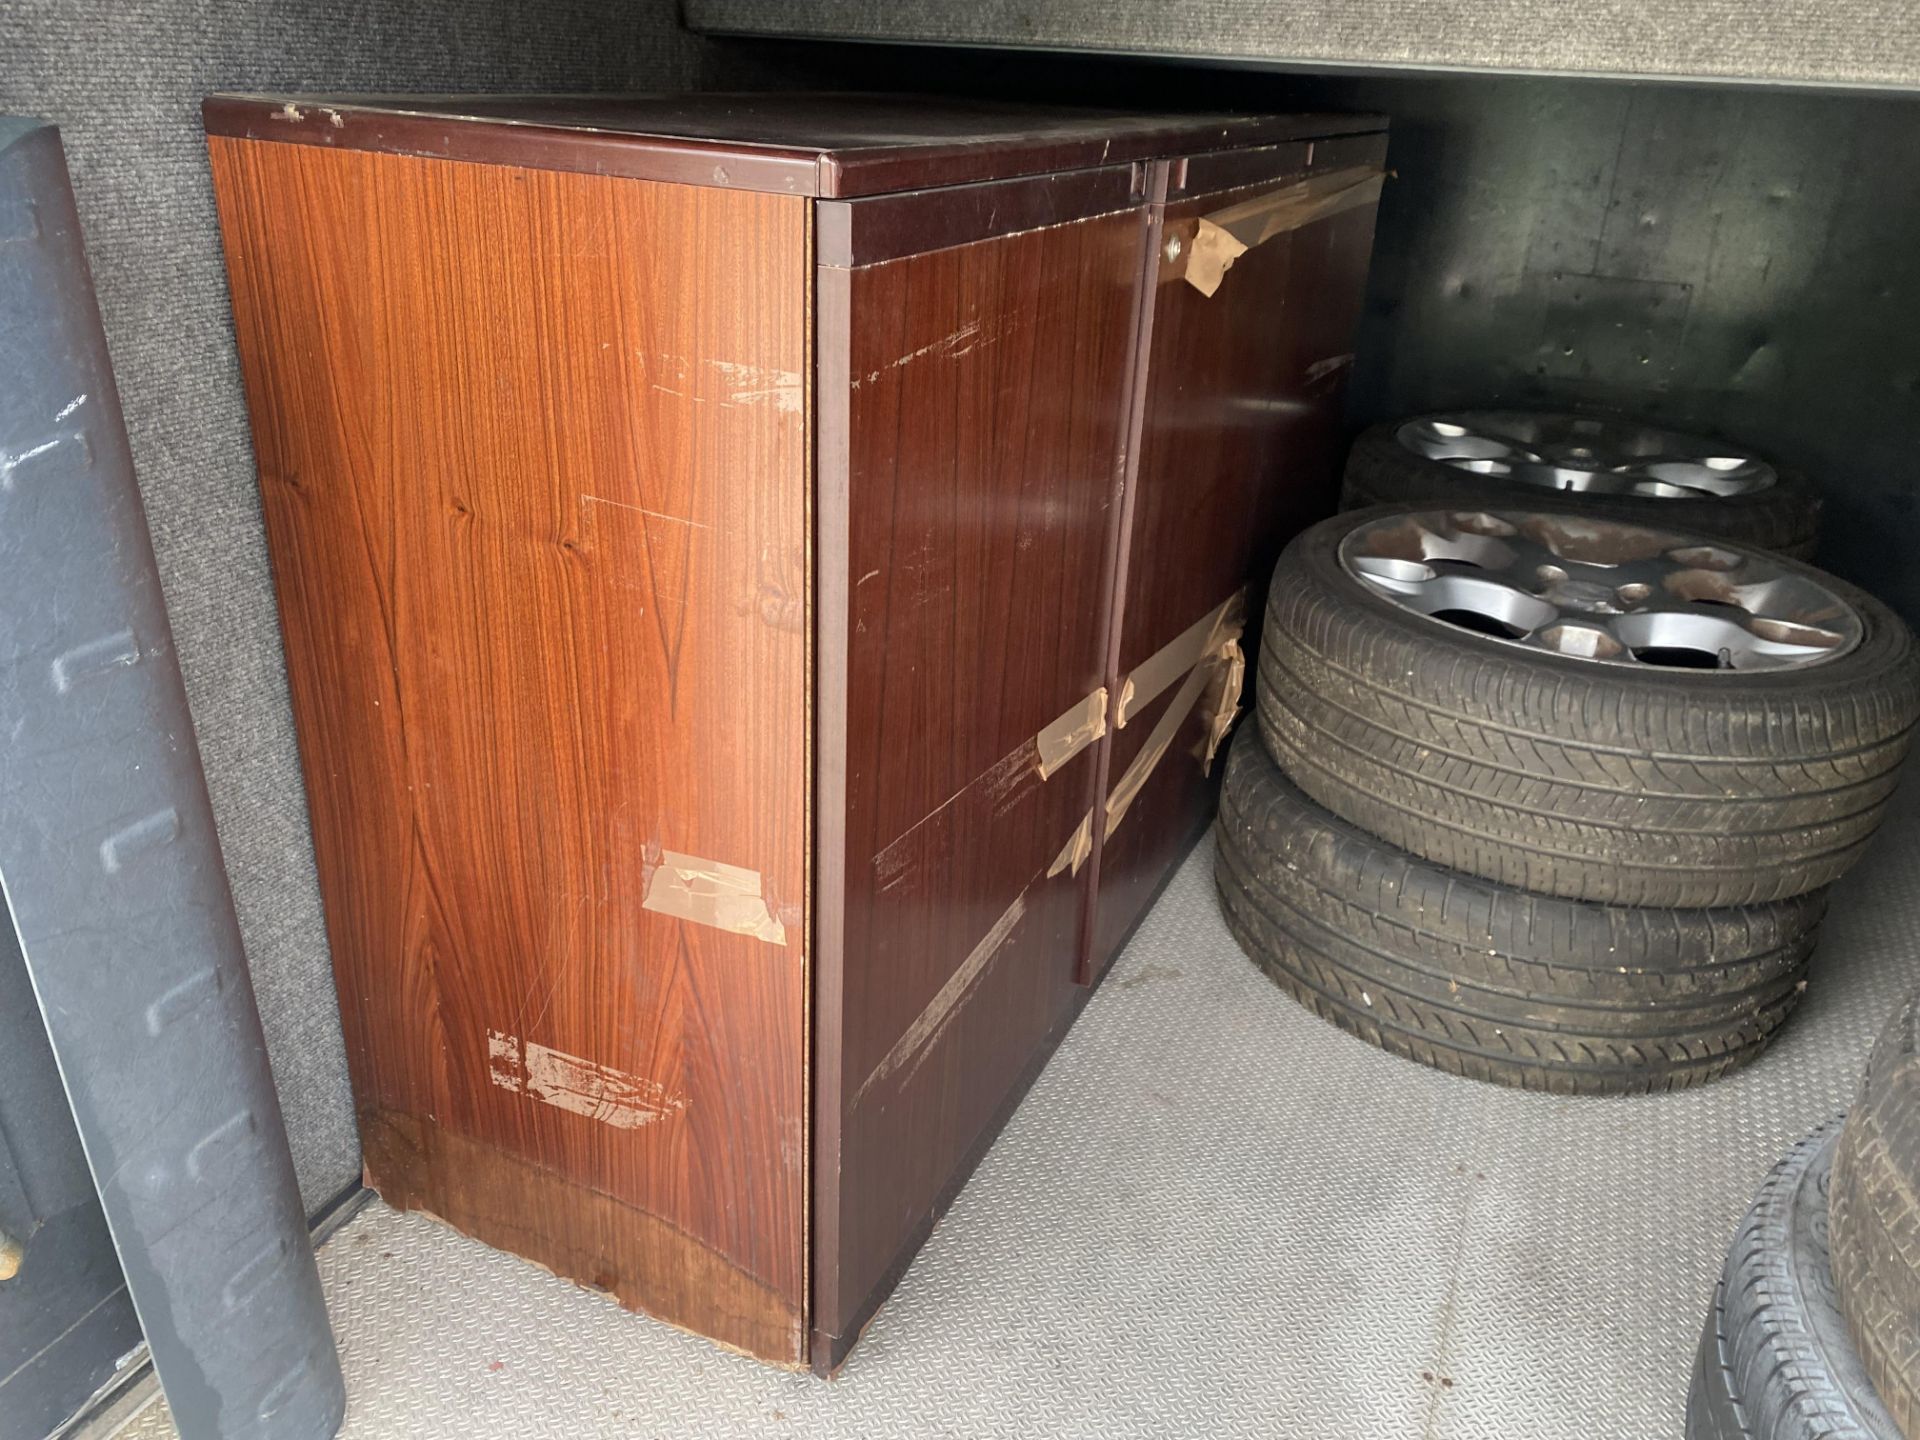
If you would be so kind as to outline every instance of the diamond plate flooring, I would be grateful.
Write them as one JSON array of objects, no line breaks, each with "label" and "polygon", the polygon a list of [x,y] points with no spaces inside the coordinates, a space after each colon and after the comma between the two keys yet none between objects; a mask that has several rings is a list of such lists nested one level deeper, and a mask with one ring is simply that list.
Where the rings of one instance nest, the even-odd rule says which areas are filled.
[{"label": "diamond plate flooring", "polygon": [[[1619,1437],[1677,1440],[1692,1348],[1726,1241],[1760,1178],[1789,1143],[1847,1103],[1871,1039],[1900,994],[1920,982],[1920,785],[1907,784],[1880,844],[1836,892],[1803,1007],[1771,1051],[1749,1070],[1694,1093],[1619,1099],[1569,1099],[1512,1092],[1435,1073],[1377,1052],[1298,1009],[1241,957],[1217,916],[1206,844],[1184,866],[1001,1139],[832,1384],[770,1370],[646,1319],[423,1219],[372,1204],[321,1249],[320,1263],[349,1381],[348,1440],[442,1437],[1025,1437],[1310,1436],[1320,1440]],[[158,1404],[124,1433],[150,1440],[172,1433]]]}]

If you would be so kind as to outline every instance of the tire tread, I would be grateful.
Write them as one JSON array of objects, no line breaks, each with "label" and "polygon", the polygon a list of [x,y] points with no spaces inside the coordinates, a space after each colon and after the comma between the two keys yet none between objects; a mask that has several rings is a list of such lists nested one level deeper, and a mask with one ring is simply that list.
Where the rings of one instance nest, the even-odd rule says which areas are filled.
[{"label": "tire tread", "polygon": [[1796,1144],[1770,1174],[1735,1234],[1704,1329],[1687,1401],[1687,1437],[1697,1440],[1903,1440],[1869,1381],[1838,1309],[1828,1245],[1828,1190],[1840,1123],[1837,1118]]},{"label": "tire tread", "polygon": [[1847,1120],[1835,1157],[1831,1212],[1833,1264],[1841,1310],[1882,1399],[1908,1435],[1920,1434],[1920,994],[1907,998],[1874,1045],[1857,1101]]},{"label": "tire tread", "polygon": [[1760,1054],[1797,1003],[1825,901],[1817,894],[1744,909],[1646,911],[1529,893],[1447,870],[1386,844],[1319,807],[1284,775],[1250,729],[1235,737],[1229,752],[1217,829],[1216,876],[1227,924],[1239,943],[1281,987],[1313,1012],[1389,1052],[1471,1078],[1565,1093],[1621,1093],[1676,1089],[1712,1080]]}]

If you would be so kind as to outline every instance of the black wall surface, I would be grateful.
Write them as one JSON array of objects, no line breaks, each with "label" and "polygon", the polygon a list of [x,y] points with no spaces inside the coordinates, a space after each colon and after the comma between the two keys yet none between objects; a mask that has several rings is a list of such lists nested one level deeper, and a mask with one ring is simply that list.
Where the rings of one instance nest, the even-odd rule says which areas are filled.
[{"label": "black wall surface", "polygon": [[1390,110],[1397,118],[1390,162],[1400,174],[1387,191],[1357,369],[1356,419],[1493,400],[1546,404],[1576,402],[1645,413],[1744,440],[1816,479],[1829,499],[1820,563],[1872,589],[1920,623],[1920,511],[1920,182],[1920,100],[1522,80],[1424,80],[1341,84],[1329,97]]},{"label": "black wall surface", "polygon": [[1392,117],[1391,182],[1385,190],[1352,393],[1355,425],[1426,409],[1490,403],[1601,405],[1739,438],[1814,476],[1829,496],[1822,563],[1920,616],[1920,384],[1920,97],[1477,75],[1328,77],[1055,54],[719,41],[723,73],[736,84],[779,85],[802,73],[813,83],[853,88],[934,89],[1134,107],[1371,110]]}]

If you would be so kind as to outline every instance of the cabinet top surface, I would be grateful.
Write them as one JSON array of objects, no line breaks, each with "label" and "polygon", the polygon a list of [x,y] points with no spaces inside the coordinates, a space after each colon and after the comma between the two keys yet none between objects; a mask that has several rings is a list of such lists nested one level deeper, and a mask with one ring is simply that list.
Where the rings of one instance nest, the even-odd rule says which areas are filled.
[{"label": "cabinet top surface", "polygon": [[1372,115],[1139,114],[888,95],[700,93],[685,95],[212,96],[203,108],[211,135],[547,168],[594,170],[643,178],[830,197],[848,197],[969,183],[1168,156],[1379,131],[1386,122]]}]

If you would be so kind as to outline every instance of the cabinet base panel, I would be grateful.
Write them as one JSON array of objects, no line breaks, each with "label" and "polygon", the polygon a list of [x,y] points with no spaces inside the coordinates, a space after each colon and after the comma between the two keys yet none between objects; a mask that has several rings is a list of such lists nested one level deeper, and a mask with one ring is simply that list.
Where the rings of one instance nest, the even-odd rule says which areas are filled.
[{"label": "cabinet base panel", "polygon": [[563,1278],[609,1295],[624,1307],[666,1321],[726,1347],[787,1368],[805,1367],[805,1318],[797,1307],[670,1223],[486,1143],[455,1133],[421,1116],[363,1109],[360,1117],[366,1185],[397,1210],[420,1210],[474,1239],[536,1263]]}]

